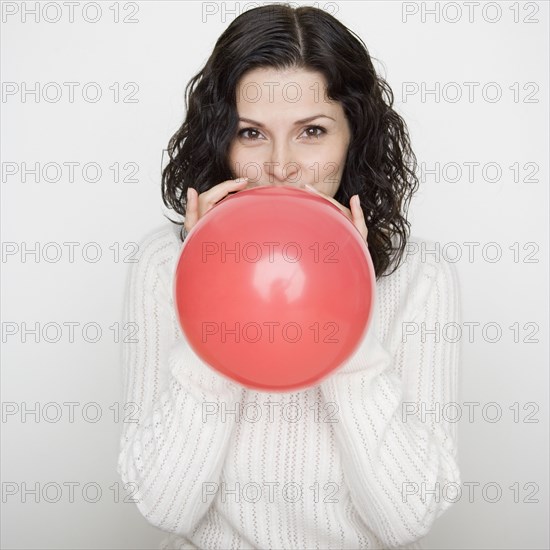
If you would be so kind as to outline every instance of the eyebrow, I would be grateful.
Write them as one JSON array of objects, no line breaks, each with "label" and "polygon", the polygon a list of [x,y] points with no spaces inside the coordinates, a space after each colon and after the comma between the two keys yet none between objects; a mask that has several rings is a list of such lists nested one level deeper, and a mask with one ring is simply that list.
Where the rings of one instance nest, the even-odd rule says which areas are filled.
[{"label": "eyebrow", "polygon": [[[318,114],[304,119],[298,120],[293,124],[297,125],[302,124],[309,122],[318,118],[328,118],[335,121],[335,119],[327,115],[322,114]],[[261,123],[247,118],[241,117],[240,116],[239,121],[250,123],[256,126],[261,127],[265,126]]]}]

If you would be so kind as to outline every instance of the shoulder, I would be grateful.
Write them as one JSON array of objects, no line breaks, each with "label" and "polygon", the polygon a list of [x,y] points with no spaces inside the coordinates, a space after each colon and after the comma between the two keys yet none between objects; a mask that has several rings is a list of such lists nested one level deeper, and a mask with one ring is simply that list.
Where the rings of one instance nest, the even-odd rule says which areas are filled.
[{"label": "shoulder", "polygon": [[399,266],[392,274],[379,280],[378,288],[382,298],[388,303],[392,303],[395,309],[406,310],[408,318],[415,315],[426,306],[427,302],[434,302],[434,307],[440,307],[439,304],[444,303],[456,305],[459,293],[458,275],[455,265],[449,261],[442,252],[440,244],[436,241],[412,235],[408,240]]},{"label": "shoulder", "polygon": [[449,261],[447,257],[443,252],[439,242],[415,236],[411,236],[406,245],[404,257],[407,272],[411,280],[431,285],[438,281],[445,282],[450,286],[456,286],[457,274],[455,264]]},{"label": "shoulder", "polygon": [[180,227],[175,224],[170,224],[155,228],[142,237],[138,243],[138,251],[129,269],[128,278],[135,284],[139,284],[157,291],[160,286],[169,289],[183,243],[179,236]]},{"label": "shoulder", "polygon": [[141,261],[142,258],[149,258],[164,254],[167,252],[176,252],[180,250],[183,243],[179,237],[179,226],[172,224],[170,226],[165,225],[155,228],[141,238],[139,245],[139,250],[138,255]]}]

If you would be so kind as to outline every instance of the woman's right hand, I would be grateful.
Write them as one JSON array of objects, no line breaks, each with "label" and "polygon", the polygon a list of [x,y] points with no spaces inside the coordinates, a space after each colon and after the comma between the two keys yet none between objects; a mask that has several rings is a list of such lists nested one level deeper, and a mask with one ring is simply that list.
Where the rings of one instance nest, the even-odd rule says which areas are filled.
[{"label": "woman's right hand", "polygon": [[240,178],[233,180],[228,180],[216,185],[199,195],[194,188],[189,187],[187,193],[187,204],[184,228],[188,233],[192,229],[201,217],[214,207],[216,203],[226,196],[228,193],[241,190],[245,188],[248,182],[248,178]]}]

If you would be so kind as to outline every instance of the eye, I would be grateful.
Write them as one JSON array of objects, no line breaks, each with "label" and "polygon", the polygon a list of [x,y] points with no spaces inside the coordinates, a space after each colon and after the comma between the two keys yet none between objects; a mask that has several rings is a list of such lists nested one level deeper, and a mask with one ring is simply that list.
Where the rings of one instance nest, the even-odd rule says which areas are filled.
[{"label": "eye", "polygon": [[250,127],[248,128],[244,128],[239,131],[238,134],[239,137],[244,137],[244,139],[249,140],[253,140],[258,139],[255,137],[245,137],[244,134],[246,132],[250,132],[258,134],[260,134],[259,130],[255,128]]},{"label": "eye", "polygon": [[[324,128],[320,126],[310,126],[305,129],[305,132],[308,132],[307,137],[310,138],[318,138],[325,134],[326,132],[325,128]],[[309,133],[310,130],[319,130],[319,133]]]},{"label": "eye", "polygon": [[[262,135],[258,129],[251,127],[247,127],[249,128],[244,128],[238,131],[238,137],[242,137],[246,140],[257,140],[259,135]],[[326,129],[320,126],[309,126],[305,128],[304,132],[306,132],[306,138],[309,139],[315,138],[317,139],[326,133]],[[253,135],[244,135],[249,132]]]}]

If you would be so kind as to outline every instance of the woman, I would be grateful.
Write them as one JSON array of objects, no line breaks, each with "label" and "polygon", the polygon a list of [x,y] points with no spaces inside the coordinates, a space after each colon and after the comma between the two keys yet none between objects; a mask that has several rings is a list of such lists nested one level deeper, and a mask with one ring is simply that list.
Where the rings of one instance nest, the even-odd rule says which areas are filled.
[{"label": "woman", "polygon": [[[247,11],[233,21],[219,39],[206,65],[187,85],[187,118],[169,143],[170,162],[163,173],[163,201],[185,218],[181,233],[173,226],[143,240],[139,263],[132,265],[125,306],[125,320],[138,324],[138,343],[124,346],[126,400],[139,408],[138,422],[125,424],[118,465],[122,480],[133,485],[138,508],[150,523],[171,533],[162,548],[414,548],[452,502],[445,491],[459,485],[455,424],[445,423],[434,411],[456,400],[458,344],[440,340],[424,330],[459,319],[458,292],[455,273],[450,265],[408,253],[407,205],[418,184],[405,123],[392,108],[393,96],[387,83],[376,74],[364,43],[331,15],[314,8],[271,5]],[[357,352],[340,368],[313,388],[298,392],[268,394],[241,387],[204,364],[189,347],[178,326],[172,297],[173,277],[182,241],[199,219],[227,194],[258,185],[292,185],[309,188],[340,207],[364,238],[375,265],[377,292],[373,321]]]}]

